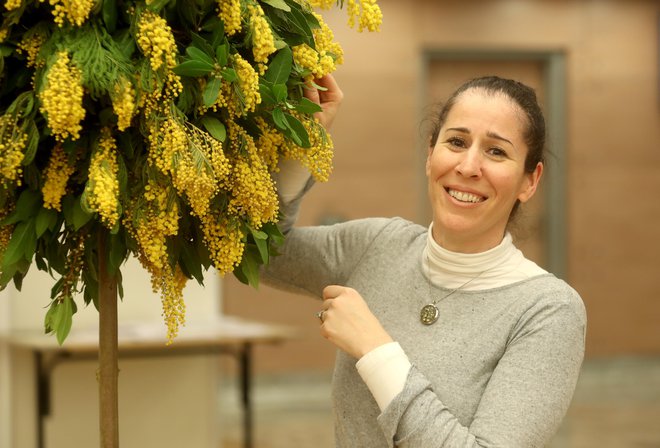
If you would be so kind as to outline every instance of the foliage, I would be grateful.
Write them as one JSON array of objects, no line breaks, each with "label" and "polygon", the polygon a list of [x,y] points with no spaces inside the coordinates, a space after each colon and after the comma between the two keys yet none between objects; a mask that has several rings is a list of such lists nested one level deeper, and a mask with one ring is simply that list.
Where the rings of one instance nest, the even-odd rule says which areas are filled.
[{"label": "foliage", "polygon": [[[77,307],[73,297],[81,293],[85,303],[98,303],[99,257],[105,257],[109,275],[117,279],[121,295],[121,266],[130,254],[136,256],[150,274],[154,290],[160,293],[170,341],[184,321],[183,288],[189,278],[203,283],[203,272],[213,266],[222,274],[232,271],[242,281],[257,286],[259,265],[266,264],[284,238],[278,229],[278,203],[272,175],[282,157],[300,160],[318,181],[326,180],[331,170],[332,142],[312,115],[321,108],[304,97],[305,85],[334,70],[344,57],[329,28],[311,7],[332,7],[334,1],[269,0],[5,0],[0,39],[0,287],[13,281],[18,289],[33,262],[56,279],[45,319],[46,332],[55,332],[60,343],[67,337]],[[376,30],[382,18],[375,0],[348,0],[348,17],[362,29]],[[107,253],[99,253],[99,239],[106,239]]]}]

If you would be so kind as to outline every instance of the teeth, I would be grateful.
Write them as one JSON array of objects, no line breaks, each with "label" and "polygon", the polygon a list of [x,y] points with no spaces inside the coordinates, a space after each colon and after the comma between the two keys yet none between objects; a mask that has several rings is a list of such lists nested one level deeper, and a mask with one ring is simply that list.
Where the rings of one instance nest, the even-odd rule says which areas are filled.
[{"label": "teeth", "polygon": [[448,190],[449,194],[456,199],[462,202],[468,202],[475,203],[482,202],[485,198],[470,193],[453,190]]}]

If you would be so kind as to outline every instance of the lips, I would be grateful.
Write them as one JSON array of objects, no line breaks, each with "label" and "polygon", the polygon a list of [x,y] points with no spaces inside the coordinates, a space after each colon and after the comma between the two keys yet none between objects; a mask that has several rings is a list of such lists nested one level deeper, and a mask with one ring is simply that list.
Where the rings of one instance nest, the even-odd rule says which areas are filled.
[{"label": "lips", "polygon": [[473,203],[479,203],[485,201],[486,197],[472,193],[453,189],[447,187],[446,190],[450,196],[460,202]]}]

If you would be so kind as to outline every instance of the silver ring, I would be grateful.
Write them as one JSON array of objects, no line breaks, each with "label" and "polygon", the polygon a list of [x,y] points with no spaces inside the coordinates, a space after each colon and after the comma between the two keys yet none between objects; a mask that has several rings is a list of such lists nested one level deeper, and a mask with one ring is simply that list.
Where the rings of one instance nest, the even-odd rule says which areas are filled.
[{"label": "silver ring", "polygon": [[324,317],[325,310],[322,310],[318,312],[317,311],[316,316],[321,322],[322,323],[324,322],[323,315]]}]

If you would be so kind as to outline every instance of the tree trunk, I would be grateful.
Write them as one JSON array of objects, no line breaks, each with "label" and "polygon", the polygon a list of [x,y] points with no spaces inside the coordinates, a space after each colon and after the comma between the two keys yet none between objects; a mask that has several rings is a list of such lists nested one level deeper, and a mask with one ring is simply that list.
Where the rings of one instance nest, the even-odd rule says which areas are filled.
[{"label": "tree trunk", "polygon": [[118,411],[118,339],[117,298],[117,286],[116,277],[111,277],[108,272],[107,259],[107,235],[100,231],[98,249],[99,310],[99,388],[100,444],[101,448],[118,448],[119,444]]}]

